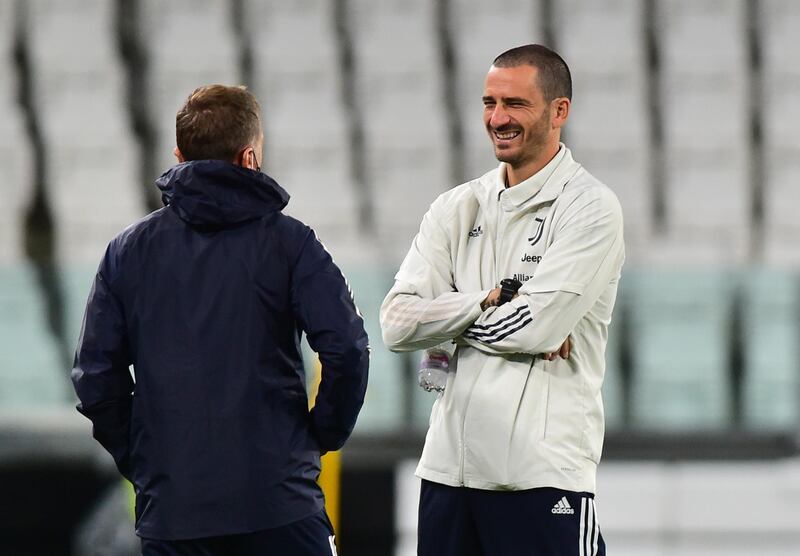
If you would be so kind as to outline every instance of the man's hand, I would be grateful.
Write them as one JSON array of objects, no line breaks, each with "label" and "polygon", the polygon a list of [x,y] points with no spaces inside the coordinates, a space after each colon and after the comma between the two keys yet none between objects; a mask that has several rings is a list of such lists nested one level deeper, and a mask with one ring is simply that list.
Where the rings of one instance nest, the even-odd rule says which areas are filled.
[{"label": "man's hand", "polygon": [[[500,304],[500,297],[502,288],[498,287],[498,288],[493,289],[481,303],[480,305],[481,309],[485,311],[488,307],[497,306]],[[513,299],[517,298],[519,294],[516,292],[512,298]]]},{"label": "man's hand", "polygon": [[545,354],[542,355],[546,360],[551,361],[555,360],[559,356],[563,359],[569,359],[570,355],[571,347],[571,336],[568,336],[567,338],[561,346],[558,352],[554,352]]},{"label": "man's hand", "polygon": [[[548,361],[553,361],[559,356],[563,359],[569,359],[571,350],[571,336],[568,336],[557,352],[546,353],[541,356]],[[480,304],[481,309],[485,311],[487,308],[499,305],[501,292],[501,288],[499,287],[490,291],[486,298]],[[518,297],[518,293],[511,299]]]},{"label": "man's hand", "polygon": [[501,292],[501,288],[494,288],[480,304],[481,310],[485,310],[489,307],[498,306]]}]

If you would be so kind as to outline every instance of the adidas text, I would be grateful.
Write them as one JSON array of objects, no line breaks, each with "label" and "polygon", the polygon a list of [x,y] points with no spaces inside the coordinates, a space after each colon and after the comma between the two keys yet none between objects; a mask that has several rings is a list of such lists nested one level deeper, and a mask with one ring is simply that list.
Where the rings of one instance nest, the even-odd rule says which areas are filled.
[{"label": "adidas text", "polygon": [[562,497],[562,499],[551,509],[551,513],[556,514],[574,514],[575,512],[573,508],[570,505],[566,497]]}]

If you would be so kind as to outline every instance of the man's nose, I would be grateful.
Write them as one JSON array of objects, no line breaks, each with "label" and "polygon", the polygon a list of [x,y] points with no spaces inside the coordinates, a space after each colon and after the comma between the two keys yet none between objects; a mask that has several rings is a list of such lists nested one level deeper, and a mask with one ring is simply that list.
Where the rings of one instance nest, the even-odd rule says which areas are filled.
[{"label": "man's nose", "polygon": [[492,128],[497,128],[508,123],[510,118],[508,113],[504,107],[501,104],[497,104],[493,110],[490,118],[489,123]]}]

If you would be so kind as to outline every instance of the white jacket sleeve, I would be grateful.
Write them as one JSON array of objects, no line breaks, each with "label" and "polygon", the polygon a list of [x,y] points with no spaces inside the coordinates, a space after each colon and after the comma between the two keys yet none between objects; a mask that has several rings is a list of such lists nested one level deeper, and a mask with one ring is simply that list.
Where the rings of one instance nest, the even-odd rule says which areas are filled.
[{"label": "white jacket sleeve", "polygon": [[493,354],[524,353],[534,355],[556,351],[580,321],[591,309],[611,282],[619,276],[624,257],[622,214],[616,197],[609,190],[593,190],[578,195],[564,211],[562,220],[554,234],[554,240],[545,253],[533,277],[524,283],[517,298],[499,307],[488,308],[464,333],[460,339],[482,351]]},{"label": "white jacket sleeve", "polygon": [[420,229],[404,261],[395,277],[395,283],[383,302],[380,313],[383,342],[393,351],[410,351],[431,347],[460,335],[481,313],[480,304],[490,292],[461,293],[455,290],[449,238],[439,223],[447,221],[435,202],[424,217]]}]

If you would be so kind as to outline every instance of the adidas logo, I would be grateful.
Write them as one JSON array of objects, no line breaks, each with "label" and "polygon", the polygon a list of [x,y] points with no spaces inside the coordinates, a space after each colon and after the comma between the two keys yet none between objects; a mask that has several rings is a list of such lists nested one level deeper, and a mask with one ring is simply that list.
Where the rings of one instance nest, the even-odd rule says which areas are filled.
[{"label": "adidas logo", "polygon": [[481,225],[479,225],[471,231],[469,232],[468,236],[472,238],[477,237],[483,234],[483,231]]},{"label": "adidas logo", "polygon": [[574,514],[575,512],[573,508],[570,505],[566,497],[562,497],[551,510],[551,513],[556,514]]}]

